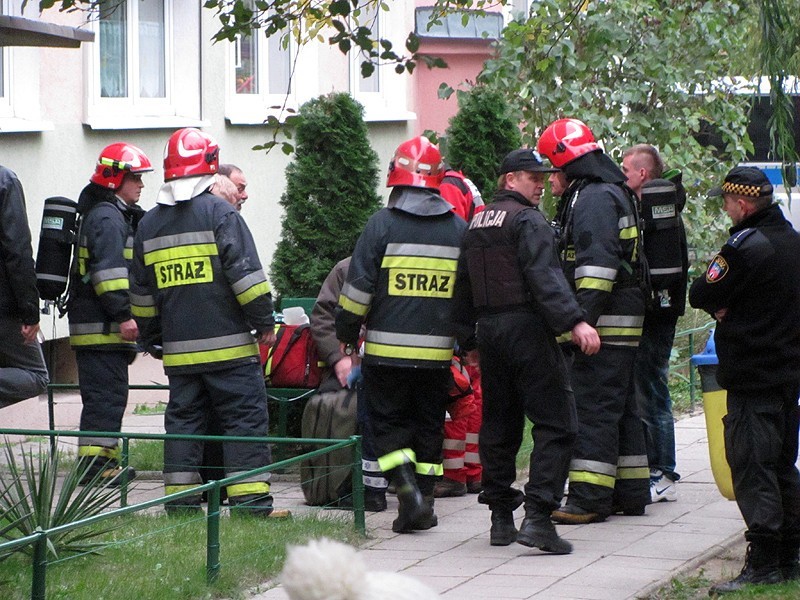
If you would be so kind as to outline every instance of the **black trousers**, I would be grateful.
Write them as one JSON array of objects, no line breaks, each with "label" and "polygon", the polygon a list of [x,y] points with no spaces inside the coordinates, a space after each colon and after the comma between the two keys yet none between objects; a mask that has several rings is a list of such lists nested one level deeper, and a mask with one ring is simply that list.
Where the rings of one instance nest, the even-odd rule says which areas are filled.
[{"label": "black trousers", "polygon": [[758,391],[728,390],[728,414],[723,418],[727,460],[731,468],[734,491],[737,503],[747,526],[746,540],[756,542],[800,541],[800,476],[795,465],[798,454],[798,430],[800,423],[798,408],[798,395],[800,391],[800,382],[795,381],[781,387]]},{"label": "black trousers", "polygon": [[[363,379],[363,397],[366,401],[369,420],[372,426],[374,448],[378,461],[399,450],[410,449],[416,454],[415,468],[420,489],[425,494],[432,494],[434,484],[442,472],[442,450],[445,407],[449,401],[450,369],[446,368],[412,368],[384,366],[364,363],[362,367]],[[435,466],[436,472],[430,469]]]},{"label": "black trousers", "polygon": [[539,316],[534,313],[523,312],[501,314],[479,320],[477,329],[482,379],[483,405],[479,452],[483,471],[483,491],[478,500],[493,509],[515,509],[523,500],[521,493],[513,487],[517,474],[515,459],[522,441],[526,415],[532,423],[533,449],[530,456],[529,480],[524,487],[524,501],[527,509],[549,513],[560,504],[577,427],[574,398],[570,387],[563,355],[552,334]]},{"label": "black trousers", "polygon": [[[128,387],[129,383],[128,368],[136,354],[130,350],[110,350],[76,349],[76,354],[80,391],[83,406],[81,414],[79,427],[81,431],[105,431],[116,432],[120,431],[124,414],[128,400]],[[99,446],[114,449],[118,444],[117,438],[80,438],[78,446]]]},{"label": "black trousers", "polygon": [[643,428],[637,411],[633,375],[636,348],[603,344],[599,353],[589,356],[576,352],[571,366],[571,378],[577,406],[579,433],[569,471],[569,504],[604,515],[610,514],[613,507],[624,509],[640,509],[650,502],[649,472]]},{"label": "black trousers", "polygon": [[[170,398],[165,414],[165,433],[208,434],[211,409],[218,420],[221,433],[228,436],[268,436],[268,417],[266,401],[266,391],[259,363],[252,363],[204,373],[169,376]],[[197,471],[202,462],[204,442],[174,440],[165,442],[164,452],[165,464],[163,472],[183,474],[185,478],[175,477],[170,479],[183,483],[200,483],[200,477]],[[265,466],[271,462],[270,447],[265,443],[225,442],[223,448],[226,475]],[[268,481],[268,474],[262,474],[257,480]]]}]

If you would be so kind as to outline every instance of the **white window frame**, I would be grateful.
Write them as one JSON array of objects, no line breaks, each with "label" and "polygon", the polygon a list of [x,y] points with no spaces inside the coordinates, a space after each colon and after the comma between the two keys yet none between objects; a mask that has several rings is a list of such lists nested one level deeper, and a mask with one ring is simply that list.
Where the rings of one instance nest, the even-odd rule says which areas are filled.
[{"label": "white window frame", "polygon": [[[364,58],[355,46],[349,54],[349,86],[352,97],[364,106],[364,119],[368,122],[406,121],[416,119],[416,114],[409,110],[408,84],[411,79],[407,73],[397,74],[394,70],[395,64],[377,64],[375,72],[379,78],[379,89],[375,92],[366,92],[360,90],[361,76],[361,64]],[[375,28],[371,27],[374,37],[391,40],[394,51],[401,56],[405,53],[405,37],[409,31],[406,12],[407,3],[402,1],[391,2],[389,11],[383,10],[383,3],[379,3],[377,9],[378,33],[375,37]],[[413,21],[413,9],[410,14]],[[360,20],[365,21],[363,15]]]},{"label": "white window frame", "polygon": [[[54,130],[53,123],[41,119],[41,104],[39,79],[40,49],[35,47],[7,47],[2,48],[0,55],[2,61],[3,95],[0,99],[0,133],[9,132],[32,132]],[[0,14],[14,16],[23,16],[20,7],[20,3],[9,0],[0,0]],[[27,15],[26,18],[36,18]]]},{"label": "white window frame", "polygon": [[125,5],[127,30],[126,45],[128,95],[124,97],[103,97],[101,91],[99,10],[95,9],[92,25],[96,36],[94,44],[85,44],[85,67],[87,86],[85,99],[84,122],[94,129],[125,129],[170,128],[189,126],[208,126],[200,117],[200,80],[198,76],[200,56],[200,19],[196,6],[180,0],[164,0],[164,76],[165,94],[163,98],[145,98],[139,96],[139,40],[138,1],[128,0]]},{"label": "white window frame", "polygon": [[[259,92],[245,94],[236,92],[236,73],[238,42],[230,43],[226,73],[226,99],[225,116],[230,123],[236,125],[262,125],[270,115],[283,122],[287,117],[296,113],[302,103],[318,94],[317,73],[318,69],[315,63],[306,59],[309,51],[303,52],[288,32],[275,34],[268,40],[262,31],[255,29],[251,35],[256,36],[257,74],[259,85]],[[270,93],[268,89],[269,79],[269,41],[273,39],[277,40],[280,35],[281,44],[289,43],[285,51],[290,52],[290,86],[288,92],[278,93]],[[289,35],[288,40],[283,35]]]}]

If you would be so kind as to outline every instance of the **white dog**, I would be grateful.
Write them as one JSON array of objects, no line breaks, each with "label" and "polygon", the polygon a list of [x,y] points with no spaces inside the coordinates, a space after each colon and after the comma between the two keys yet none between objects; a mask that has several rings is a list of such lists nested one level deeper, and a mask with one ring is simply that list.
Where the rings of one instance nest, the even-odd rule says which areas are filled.
[{"label": "white dog", "polygon": [[431,600],[441,598],[434,591],[414,578],[398,573],[379,571],[368,572],[362,558],[353,547],[324,538],[310,541],[306,546],[291,546],[281,576],[281,581],[291,600]]}]

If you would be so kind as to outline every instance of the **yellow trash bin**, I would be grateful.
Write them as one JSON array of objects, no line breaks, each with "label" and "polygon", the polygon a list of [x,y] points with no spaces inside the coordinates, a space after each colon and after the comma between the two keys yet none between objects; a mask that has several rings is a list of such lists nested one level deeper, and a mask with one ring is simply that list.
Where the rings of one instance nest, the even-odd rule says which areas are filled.
[{"label": "yellow trash bin", "polygon": [[724,497],[730,500],[735,499],[730,468],[726,458],[725,449],[723,418],[727,413],[727,391],[721,388],[716,379],[718,360],[715,349],[714,336],[714,329],[712,331],[703,353],[691,356],[691,363],[696,366],[700,375],[710,459],[713,477],[720,492]]}]

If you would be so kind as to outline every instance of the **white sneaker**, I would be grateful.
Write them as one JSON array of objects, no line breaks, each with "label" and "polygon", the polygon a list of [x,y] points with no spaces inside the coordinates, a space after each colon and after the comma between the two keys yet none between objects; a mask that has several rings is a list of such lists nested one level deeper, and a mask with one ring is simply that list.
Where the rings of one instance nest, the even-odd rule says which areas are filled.
[{"label": "white sneaker", "polygon": [[676,482],[663,474],[661,477],[655,480],[651,480],[650,485],[651,503],[666,502],[672,502],[677,500],[677,493],[675,483]]}]

